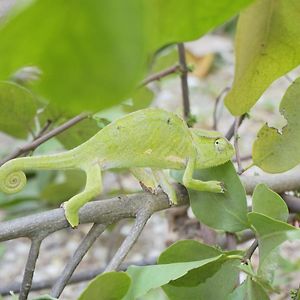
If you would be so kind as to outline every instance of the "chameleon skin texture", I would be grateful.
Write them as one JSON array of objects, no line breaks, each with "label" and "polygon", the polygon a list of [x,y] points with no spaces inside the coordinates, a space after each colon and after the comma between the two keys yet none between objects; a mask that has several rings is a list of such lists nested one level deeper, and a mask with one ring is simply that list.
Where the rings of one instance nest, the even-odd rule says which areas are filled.
[{"label": "chameleon skin texture", "polygon": [[[175,114],[157,108],[148,108],[131,113],[113,122],[101,130],[94,136],[84,143],[69,151],[58,154],[19,158],[14,159],[4,164],[0,169],[0,190],[6,193],[14,193],[20,191],[26,183],[26,177],[23,171],[44,169],[53,170],[82,169],[86,174],[86,186],[83,191],[64,203],[66,218],[73,227],[79,224],[78,211],[84,204],[102,192],[101,171],[116,168],[128,168],[144,184],[147,178],[153,176],[144,170],[144,168],[156,170],[169,169],[185,169],[183,183],[188,187],[198,190],[214,192],[224,192],[221,183],[216,181],[203,182],[199,180],[192,179],[193,169],[207,168],[222,164],[231,159],[234,153],[233,146],[216,132],[188,128],[185,122]],[[176,202],[176,196],[166,182],[162,186],[169,188],[167,192],[172,202]],[[148,182],[156,182],[161,176],[152,177]]]}]

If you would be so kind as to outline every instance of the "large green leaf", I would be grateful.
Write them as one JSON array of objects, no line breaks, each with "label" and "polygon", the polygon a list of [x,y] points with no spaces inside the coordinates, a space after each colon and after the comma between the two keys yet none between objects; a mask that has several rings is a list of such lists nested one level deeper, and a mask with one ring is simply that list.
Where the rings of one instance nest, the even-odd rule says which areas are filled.
[{"label": "large green leaf", "polygon": [[268,300],[269,298],[268,296],[262,287],[257,283],[250,278],[252,277],[248,277],[242,284],[235,289],[233,293],[231,293],[227,299],[228,300]]},{"label": "large green leaf", "polygon": [[127,98],[141,80],[144,75],[149,57],[153,52],[164,45],[174,42],[195,39],[216,26],[222,23],[248,4],[252,0],[221,0],[217,1],[203,0],[188,0],[184,1],[172,0],[164,1],[132,0],[122,1],[91,0],[79,1],[37,0],[0,28],[0,78],[7,78],[18,69],[24,66],[34,65],[40,68],[43,73],[40,81],[35,86],[35,90],[41,93],[46,98],[62,107],[67,111],[99,110],[117,103]]},{"label": "large green leaf", "polygon": [[272,250],[279,246],[279,245],[285,241],[290,240],[300,239],[300,230],[284,222],[273,219],[266,216],[262,214],[253,212],[248,214],[248,218],[257,233],[258,237],[259,247],[260,265],[264,263],[264,261],[268,256]]},{"label": "large green leaf", "polygon": [[195,215],[200,221],[209,226],[216,229],[220,229],[225,231],[232,232],[240,231],[249,227],[247,219],[247,208],[245,191],[236,172],[234,167],[231,162],[227,162],[227,163],[217,167],[202,170],[198,170],[194,172],[193,178],[206,181],[211,180],[217,180],[224,183],[226,191],[222,194],[196,191],[190,189],[188,190],[192,209]]},{"label": "large green leaf", "polygon": [[252,202],[253,212],[260,213],[272,218],[280,220],[286,222],[288,218],[289,214],[288,208],[286,204],[282,198],[278,194],[274,192],[265,185],[264,184],[260,184],[256,186],[253,194],[253,198]]},{"label": "large green leaf", "polygon": [[236,259],[227,261],[222,265],[219,271],[209,278],[204,282],[194,287],[186,287],[182,286],[178,287],[170,284],[163,286],[163,289],[168,296],[172,300],[182,300],[191,299],[196,300],[219,299],[225,299],[233,291],[236,286],[238,279],[239,272],[238,265],[240,264],[240,260]]},{"label": "large green leaf", "polygon": [[107,273],[101,274],[91,281],[82,293],[78,299],[79,300],[119,300],[123,298],[127,292],[129,288],[131,281],[130,277],[126,273],[122,272],[111,272]]},{"label": "large green leaf", "polygon": [[196,261],[183,262],[149,266],[130,266],[127,271],[130,276],[132,280],[132,283],[129,290],[124,299],[129,300],[136,299],[146,294],[150,290],[161,286],[166,284],[172,280],[174,280],[183,276],[189,271],[199,267],[204,266],[209,263],[217,260],[222,256],[220,255],[213,257]]},{"label": "large green leaf", "polygon": [[278,132],[275,128],[271,128],[265,125],[261,128],[255,141],[253,147],[253,160],[255,164],[265,171],[271,173],[277,173],[286,171],[294,167],[300,163],[300,142],[299,138],[300,124],[300,118],[299,120],[300,110],[299,102],[300,96],[300,78],[298,78],[288,89],[281,102],[280,107],[280,111],[287,121],[287,125],[282,129],[282,133]]},{"label": "large green leaf", "polygon": [[236,67],[234,81],[232,89],[228,94],[225,101],[227,108],[235,115],[240,115],[248,111],[256,102],[272,82],[300,64],[300,2],[293,0],[258,0],[240,14],[236,36]]},{"label": "large green leaf", "polygon": [[37,108],[37,102],[32,93],[25,88],[13,83],[7,82],[0,82],[0,131],[1,131],[18,138],[26,138],[29,132],[32,127],[34,118],[36,114]]}]

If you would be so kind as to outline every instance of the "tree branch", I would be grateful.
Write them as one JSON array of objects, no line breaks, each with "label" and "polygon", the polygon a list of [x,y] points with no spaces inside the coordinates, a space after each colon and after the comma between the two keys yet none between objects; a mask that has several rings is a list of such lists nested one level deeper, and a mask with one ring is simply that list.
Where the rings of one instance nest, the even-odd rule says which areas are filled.
[{"label": "tree branch", "polygon": [[[79,210],[80,224],[89,223],[99,223],[104,224],[113,223],[125,218],[134,218],[140,210],[146,206],[151,207],[152,212],[154,212],[166,209],[170,207],[168,196],[164,192],[160,192],[156,195],[148,193],[140,193],[121,196],[106,200],[89,202]],[[44,233],[49,234],[56,231],[69,227],[69,225],[64,214],[63,208],[60,208],[20,218],[16,220],[11,220],[0,223],[0,242],[21,237],[30,237],[35,234],[40,233]],[[180,185],[176,185],[178,193],[178,204],[179,206],[188,204],[188,195],[186,189]]]},{"label": "tree branch", "polygon": [[230,90],[230,87],[226,87],[224,88],[223,88],[217,97],[216,96],[215,102],[213,114],[213,130],[217,130],[218,124],[218,119],[217,115],[218,107],[220,101],[223,97],[224,94]]},{"label": "tree branch", "polygon": [[190,115],[190,106],[189,95],[188,84],[187,80],[188,74],[189,71],[186,63],[185,52],[184,44],[179,42],[178,47],[179,60],[181,72],[180,80],[181,78],[181,89],[182,91],[183,103],[184,119],[187,120]]},{"label": "tree branch", "polygon": [[237,164],[238,168],[238,172],[237,172],[240,176],[243,172],[243,170],[240,157],[240,154],[238,140],[239,140],[238,131],[239,126],[241,123],[241,117],[237,117],[235,120],[234,125],[234,144],[236,159]]},{"label": "tree branch", "polygon": [[36,263],[39,253],[41,243],[45,236],[41,235],[36,237],[32,239],[31,245],[24,273],[20,291],[19,299],[22,300],[26,300],[30,291],[32,283],[32,280],[35,268]]},{"label": "tree branch", "polygon": [[120,247],[112,259],[107,266],[105,270],[105,272],[109,272],[115,270],[117,270],[135,243],[140,235],[143,229],[146,224],[152,213],[151,209],[145,208],[137,213],[136,219],[134,224],[129,234],[125,239]]},{"label": "tree branch", "polygon": [[247,194],[252,194],[257,184],[263,183],[267,185],[269,188],[278,193],[283,193],[287,191],[291,191],[296,190],[300,188],[300,172],[299,168],[283,173],[279,174],[267,174],[255,176],[245,175],[241,175],[240,178],[245,188]]},{"label": "tree branch", "polygon": [[0,162],[0,166],[1,166],[8,161],[14,158],[18,157],[31,151],[37,148],[37,147],[51,138],[57,135],[78,123],[79,122],[88,117],[89,113],[81,113],[81,114],[71,119],[65,123],[52,130],[45,134],[41,136],[39,136],[31,142],[17,149],[13,152],[7,157]]},{"label": "tree branch", "polygon": [[258,241],[256,238],[251,245],[245,253],[245,255],[244,255],[242,260],[244,263],[248,263],[255,251],[258,246]]},{"label": "tree branch", "polygon": [[76,250],[72,258],[69,260],[62,273],[54,284],[50,293],[50,295],[58,299],[70,279],[76,268],[95,241],[103,232],[107,226],[102,224],[94,224],[88,233],[82,241],[79,246]]},{"label": "tree branch", "polygon": [[[98,275],[104,272],[105,268],[97,268],[80,272],[73,274],[68,283],[68,285],[75,284],[81,282],[88,281],[94,278]],[[32,283],[31,291],[37,291],[47,289],[51,287],[57,281],[57,277],[53,279],[42,280],[40,281]],[[158,258],[153,258],[155,259],[150,259],[146,260],[129,262],[121,265],[120,270],[125,272],[129,266],[132,265],[142,266],[155,264]],[[11,284],[4,287],[0,287],[0,295],[4,296],[9,295],[11,291],[15,293],[18,293],[20,289],[21,283],[16,282]]]},{"label": "tree branch", "polygon": [[[230,139],[234,136],[235,124],[235,120],[229,129],[225,136],[228,140],[232,140]],[[239,122],[237,126],[239,127],[242,123],[244,120],[246,116],[246,114],[242,114],[244,115],[240,116]]]},{"label": "tree branch", "polygon": [[176,72],[181,72],[181,68],[180,65],[175,65],[162,71],[151,75],[142,81],[141,86],[149,84],[150,82],[157,81],[171,74],[178,73]]}]

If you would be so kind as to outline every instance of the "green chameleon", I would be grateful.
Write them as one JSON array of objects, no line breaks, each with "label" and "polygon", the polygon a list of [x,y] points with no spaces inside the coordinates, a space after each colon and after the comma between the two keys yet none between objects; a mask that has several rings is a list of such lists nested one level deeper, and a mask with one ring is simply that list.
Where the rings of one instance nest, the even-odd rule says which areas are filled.
[{"label": "green chameleon", "polygon": [[184,169],[183,184],[188,188],[203,191],[219,193],[225,192],[221,182],[216,181],[201,181],[192,178],[194,169],[208,168],[222,164],[231,159],[234,153],[232,145],[217,132],[188,128],[185,122],[175,114],[157,108],[148,108],[131,113],[113,122],[101,130],[94,136],[84,143],[69,151],[57,154],[32,157],[17,158],[9,161],[0,168],[0,189],[5,193],[15,193],[21,190],[26,183],[26,177],[23,171],[37,169],[50,169],[57,170],[80,169],[86,173],[86,184],[84,190],[64,203],[65,214],[68,221],[73,227],[78,225],[79,221],[78,211],[83,205],[94,197],[101,193],[102,189],[101,176],[101,171],[110,169],[123,168],[128,168],[146,190],[155,192],[159,184],[168,195],[172,203],[177,203],[175,191],[165,175],[161,170],[166,169]]}]

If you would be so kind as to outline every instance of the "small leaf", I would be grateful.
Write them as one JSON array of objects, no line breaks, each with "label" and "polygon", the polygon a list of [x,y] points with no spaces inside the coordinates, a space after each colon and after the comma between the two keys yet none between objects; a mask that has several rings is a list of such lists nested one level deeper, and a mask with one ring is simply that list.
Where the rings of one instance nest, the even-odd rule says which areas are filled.
[{"label": "small leaf", "polygon": [[253,208],[253,212],[260,213],[272,218],[280,220],[286,222],[288,218],[289,214],[288,208],[286,204],[282,198],[278,194],[274,192],[270,189],[264,184],[260,184],[256,186],[253,194],[253,198],[252,202]]},{"label": "small leaf", "polygon": [[118,300],[123,299],[129,288],[131,281],[130,277],[126,273],[122,272],[110,272],[108,273],[104,273],[97,276],[96,278],[89,282],[88,286],[87,286],[78,299],[79,300],[107,300],[109,299],[114,300]]},{"label": "small leaf", "polygon": [[132,284],[129,290],[124,299],[128,300],[135,299],[144,295],[150,290],[161,286],[166,284],[172,280],[174,280],[183,276],[189,271],[193,269],[198,268],[207,264],[211,262],[219,259],[221,255],[214,257],[197,261],[174,263],[160,265],[146,266],[141,267],[137,266],[130,266],[127,271],[130,276],[132,280]]},{"label": "small leaf", "polygon": [[257,283],[250,278],[252,277],[248,277],[245,281],[232,292],[227,299],[228,300],[266,300],[270,299],[262,287]]},{"label": "small leaf", "polygon": [[0,115],[0,130],[8,134],[18,138],[27,138],[28,134],[34,123],[34,118],[36,114],[37,108],[37,102],[32,93],[25,88],[13,83],[7,82],[0,82],[0,108],[1,106]]},{"label": "small leaf", "polygon": [[56,136],[56,137],[66,149],[71,149],[81,144],[86,141],[97,133],[101,130],[98,125],[96,120],[92,118],[88,118],[81,121],[67,130]]},{"label": "small leaf", "polygon": [[226,191],[222,194],[205,192],[201,192],[189,189],[189,193],[192,210],[198,220],[213,228],[231,232],[240,231],[249,227],[247,219],[247,211],[246,196],[244,188],[231,162],[227,162],[227,163],[217,167],[195,171],[193,177],[195,179],[200,179],[205,181],[214,180],[224,182]]},{"label": "small leaf", "polygon": [[300,47],[300,2],[292,0],[261,0],[257,1],[248,8],[241,12],[237,27],[237,31],[235,40],[236,60],[236,67],[234,81],[232,89],[227,95],[225,101],[226,105],[233,115],[240,115],[247,112],[256,102],[273,81],[299,65],[300,63],[300,53],[298,50]]},{"label": "small leaf", "polygon": [[286,171],[294,167],[300,163],[300,142],[299,138],[300,124],[299,114],[300,114],[299,106],[300,90],[300,77],[295,82],[290,85],[281,102],[280,107],[280,111],[287,121],[287,125],[282,129],[282,133],[279,133],[275,128],[271,128],[265,125],[261,128],[254,143],[252,152],[254,164],[258,166],[265,171],[271,173],[278,173]]},{"label": "small leaf", "polygon": [[132,103],[130,104],[123,104],[123,110],[128,113],[131,112],[148,107],[151,103],[152,102],[154,97],[154,93],[149,89],[146,87],[140,87],[134,92],[130,99]]},{"label": "small leaf", "polygon": [[251,223],[258,235],[259,249],[260,265],[264,263],[264,261],[268,256],[270,252],[281,244],[285,241],[290,240],[300,239],[300,230],[284,222],[273,219],[259,213],[252,212],[248,214],[248,218],[250,223]]}]

